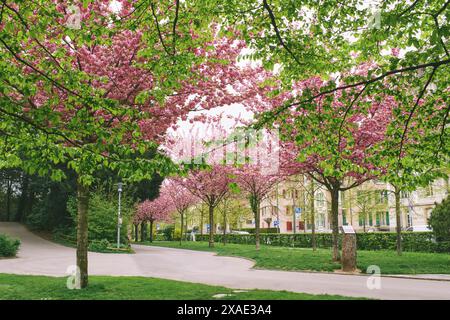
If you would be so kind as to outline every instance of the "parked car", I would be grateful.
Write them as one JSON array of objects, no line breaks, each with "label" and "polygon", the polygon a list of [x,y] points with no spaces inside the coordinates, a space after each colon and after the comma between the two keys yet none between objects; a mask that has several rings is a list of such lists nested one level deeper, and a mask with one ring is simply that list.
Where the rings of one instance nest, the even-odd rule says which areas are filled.
[{"label": "parked car", "polygon": [[246,231],[242,231],[234,230],[230,232],[232,233],[230,234],[236,234],[245,235],[249,235],[250,233]]},{"label": "parked car", "polygon": [[426,225],[418,225],[416,226],[411,226],[407,228],[406,227],[406,231],[415,232],[430,232],[432,231],[431,227],[430,227]]}]

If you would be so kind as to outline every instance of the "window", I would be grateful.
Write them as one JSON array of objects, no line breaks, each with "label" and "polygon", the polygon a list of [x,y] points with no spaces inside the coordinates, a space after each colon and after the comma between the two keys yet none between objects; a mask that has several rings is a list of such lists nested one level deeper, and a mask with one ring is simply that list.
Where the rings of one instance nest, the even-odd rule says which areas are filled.
[{"label": "window", "polygon": [[389,226],[390,225],[390,221],[389,218],[390,220],[389,212],[386,212],[385,214],[386,218],[385,221],[385,225]]},{"label": "window", "polygon": [[359,226],[364,226],[364,216],[363,214],[359,214],[358,218],[358,222]]},{"label": "window", "polygon": [[372,213],[370,213],[368,214],[369,220],[369,226],[373,226],[373,224]]},{"label": "window", "polygon": [[402,199],[406,199],[410,197],[410,193],[407,191],[402,191],[400,192],[400,196]]},{"label": "window", "polygon": [[286,191],[284,188],[282,191],[282,197],[286,199]]},{"label": "window", "polygon": [[325,202],[324,199],[324,194],[322,192],[318,192],[316,196],[317,198],[316,203],[317,201],[317,206],[322,207],[323,207]]},{"label": "window", "polygon": [[348,225],[346,215],[346,210],[342,210],[343,224],[343,225],[347,226],[345,225]]},{"label": "window", "polygon": [[388,201],[388,191],[386,190],[382,190],[381,192],[380,190],[379,197],[379,202],[377,203],[387,203]]},{"label": "window", "polygon": [[381,216],[379,212],[377,212],[376,215],[376,226],[380,226],[381,224]]}]

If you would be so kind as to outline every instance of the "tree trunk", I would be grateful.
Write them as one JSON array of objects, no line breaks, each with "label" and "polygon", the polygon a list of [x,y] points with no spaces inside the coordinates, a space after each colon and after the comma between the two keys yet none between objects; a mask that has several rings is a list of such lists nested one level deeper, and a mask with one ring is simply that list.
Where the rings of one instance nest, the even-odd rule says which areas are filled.
[{"label": "tree trunk", "polygon": [[141,225],[141,242],[147,241],[146,240],[146,222],[142,222]]},{"label": "tree trunk", "polygon": [[338,240],[339,236],[338,216],[339,214],[339,189],[335,186],[331,191],[330,189],[331,197],[331,220],[332,234],[333,256],[333,261],[337,261],[336,262],[340,261],[340,256]]},{"label": "tree trunk", "polygon": [[363,208],[363,218],[364,216],[363,221],[363,230],[365,234],[366,231],[366,222],[367,216],[365,211]]},{"label": "tree trunk", "polygon": [[21,186],[21,194],[17,208],[16,219],[19,222],[23,222],[25,216],[24,211],[25,213],[26,204],[28,199],[29,187],[29,178],[28,174],[24,173],[23,174]]},{"label": "tree trunk", "polygon": [[224,208],[223,221],[223,243],[225,246],[226,242],[226,204]]},{"label": "tree trunk", "polygon": [[396,235],[397,240],[396,243],[397,251],[398,255],[402,255],[402,249],[401,228],[401,218],[400,197],[400,190],[398,187],[394,186],[395,203],[396,221],[396,231],[397,237]]},{"label": "tree trunk", "polygon": [[135,224],[134,226],[134,230],[135,242],[138,242],[139,234],[138,224]]},{"label": "tree trunk", "polygon": [[8,177],[7,186],[6,204],[6,215],[7,213],[6,221],[10,221],[11,217],[10,218],[11,212],[11,201],[12,185],[10,177]]},{"label": "tree trunk", "polygon": [[249,196],[250,205],[251,209],[254,215],[255,223],[255,244],[256,250],[260,250],[260,214],[259,210],[260,202],[258,198],[254,195],[253,194]]},{"label": "tree trunk", "polygon": [[203,205],[202,203],[201,212],[201,216],[200,231],[200,235],[203,236],[203,228],[204,214]]},{"label": "tree trunk", "polygon": [[153,220],[150,221],[149,241],[152,243],[153,241]]},{"label": "tree trunk", "polygon": [[259,200],[257,200],[255,199],[254,213],[255,217],[255,244],[256,250],[260,250],[260,214],[259,209],[260,205]]},{"label": "tree trunk", "polygon": [[311,179],[310,184],[310,208],[311,223],[312,225],[311,230],[311,234],[312,246],[314,252],[316,249],[316,243],[315,224],[315,199],[314,194],[315,196],[314,185],[314,181],[315,180]]},{"label": "tree trunk", "polygon": [[181,216],[181,220],[180,224],[181,222],[180,231],[180,246],[182,245],[182,241],[184,232],[183,225],[184,227],[184,214],[182,211]]},{"label": "tree trunk", "polygon": [[223,214],[223,235],[222,233],[223,240],[222,238],[223,244],[227,243],[227,215],[225,211]]},{"label": "tree trunk", "polygon": [[77,263],[80,273],[80,288],[86,288],[88,284],[88,216],[89,194],[89,188],[85,186],[79,181],[77,181],[77,211],[78,215],[77,226],[77,248],[76,253]]},{"label": "tree trunk", "polygon": [[209,223],[210,227],[209,234],[209,247],[212,248],[214,247],[214,207],[211,205],[209,205]]}]

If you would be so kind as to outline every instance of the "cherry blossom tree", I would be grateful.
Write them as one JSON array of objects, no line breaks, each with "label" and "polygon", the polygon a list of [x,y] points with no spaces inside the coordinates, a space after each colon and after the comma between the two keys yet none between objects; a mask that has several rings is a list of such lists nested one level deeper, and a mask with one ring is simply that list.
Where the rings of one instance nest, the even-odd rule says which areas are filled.
[{"label": "cherry blossom tree", "polygon": [[184,223],[186,214],[188,209],[199,201],[199,198],[193,195],[189,190],[179,183],[177,179],[166,179],[163,183],[161,190],[161,196],[168,199],[173,209],[180,215],[181,223],[180,246],[182,241],[185,236],[185,227]]},{"label": "cherry blossom tree", "polygon": [[[328,82],[316,76],[294,84],[293,90],[287,93],[282,99],[288,99],[294,96],[308,102],[300,108],[292,108],[279,114],[273,125],[279,128],[281,137],[283,141],[282,162],[287,165],[292,173],[304,173],[327,188],[331,195],[331,221],[333,241],[333,259],[337,262],[340,258],[338,246],[338,235],[339,193],[357,186],[384,173],[385,168],[380,158],[388,125],[393,120],[393,111],[399,103],[388,93],[371,95],[370,89],[365,86],[360,86],[355,89],[351,88],[343,91],[337,91],[325,96],[314,97]],[[372,64],[364,64],[352,72],[355,78],[366,75],[373,66]]]},{"label": "cherry blossom tree", "polygon": [[188,190],[193,195],[201,200],[208,206],[209,218],[209,247],[214,247],[214,210],[224,198],[228,196],[230,191],[229,185],[232,183],[232,172],[228,166],[218,165],[212,165],[210,168],[202,170],[198,169],[192,170],[187,177],[174,178],[174,181],[178,182],[178,184]]},{"label": "cherry blossom tree", "polygon": [[248,196],[251,208],[254,215],[255,223],[255,240],[256,250],[260,250],[260,204],[270,193],[274,186],[283,179],[283,175],[279,172],[269,174],[265,173],[263,168],[259,165],[255,164],[246,164],[234,170],[235,180],[240,189]]},{"label": "cherry blossom tree", "polygon": [[155,221],[170,221],[170,215],[174,210],[172,202],[165,194],[161,194],[159,197],[153,200],[146,200],[138,204],[136,209],[136,213],[134,217],[134,223],[136,224],[144,222],[150,222],[150,234],[149,239],[151,243],[153,240],[153,225]]},{"label": "cherry blossom tree", "polygon": [[[66,178],[62,166],[74,171],[77,177],[78,220],[77,225],[77,265],[80,270],[80,288],[88,286],[88,255],[87,218],[89,198],[89,187],[96,178],[96,173],[100,167],[111,169],[124,178],[131,180],[149,179],[156,171],[163,175],[176,169],[166,157],[156,152],[151,158],[145,157],[146,151],[155,149],[163,139],[167,129],[190,111],[191,105],[177,102],[179,92],[189,96],[196,83],[201,82],[208,70],[213,69],[214,62],[205,62],[211,55],[222,56],[220,46],[209,45],[212,38],[210,30],[202,30],[201,36],[188,15],[179,16],[179,9],[186,4],[161,2],[157,4],[149,3],[145,6],[133,7],[135,1],[117,0],[118,10],[111,9],[109,1],[37,1],[25,5],[3,0],[0,23],[0,51],[4,59],[0,62],[2,139],[0,145],[5,160],[1,166],[20,167],[31,174],[48,175],[54,180],[59,181]],[[153,18],[144,23],[132,20],[139,11],[146,8]],[[161,20],[172,20],[170,32],[166,33]]]}]

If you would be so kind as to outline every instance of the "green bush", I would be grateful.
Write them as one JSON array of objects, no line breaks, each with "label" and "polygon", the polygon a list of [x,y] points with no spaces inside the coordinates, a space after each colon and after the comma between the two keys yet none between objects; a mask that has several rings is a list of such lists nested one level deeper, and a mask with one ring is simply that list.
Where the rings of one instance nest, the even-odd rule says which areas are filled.
[{"label": "green bush", "polygon": [[4,235],[0,235],[0,257],[11,257],[15,256],[18,250],[20,245],[20,241],[16,239],[12,239]]},{"label": "green bush", "polygon": [[168,241],[172,241],[173,240],[174,226],[172,225],[167,225],[162,231],[164,239],[164,240]]},{"label": "green bush", "polygon": [[[118,208],[116,199],[103,194],[99,192],[91,194],[89,202],[88,221],[88,233],[89,241],[100,240],[98,241],[105,239],[112,243],[117,241],[117,212]],[[121,229],[121,243],[128,244],[127,227],[133,210],[132,206],[124,201],[122,204],[122,215],[123,223]],[[65,234],[71,236],[75,235],[75,229],[77,213],[77,206],[75,198],[70,198],[68,202],[68,208],[73,220],[73,227],[69,230],[64,230]]]},{"label": "green bush", "polygon": [[450,241],[450,197],[447,197],[443,202],[439,204],[432,210],[428,223],[432,228],[437,240],[442,241]]},{"label": "green bush", "polygon": [[[434,237],[433,233],[429,232],[402,232],[403,248],[404,251],[424,252],[439,252],[450,253],[450,241],[441,241],[437,242]],[[390,233],[385,232],[381,233],[357,233],[357,248],[361,250],[395,250],[396,246],[396,233]],[[268,245],[291,247],[299,247],[308,248],[312,247],[312,235],[309,233],[301,233],[297,234],[260,234],[261,243]],[[239,244],[255,244],[254,234],[247,235],[231,234],[226,234],[227,242]],[[332,237],[331,233],[316,233],[316,243],[318,248],[332,248]],[[209,235],[197,235],[195,240],[202,241],[208,241]],[[222,234],[215,234],[215,242],[222,242]]]},{"label": "green bush", "polygon": [[94,240],[90,241],[89,246],[89,251],[103,252],[107,250],[110,245],[109,241],[107,239],[104,239],[100,240]]}]

